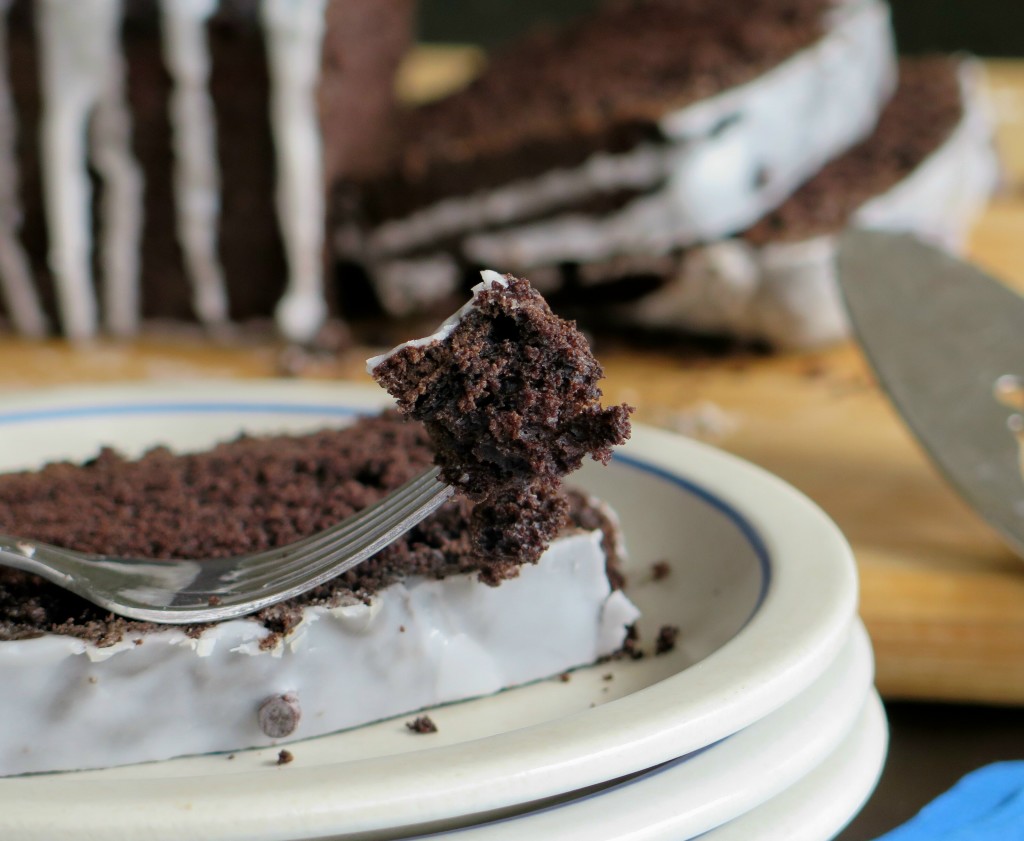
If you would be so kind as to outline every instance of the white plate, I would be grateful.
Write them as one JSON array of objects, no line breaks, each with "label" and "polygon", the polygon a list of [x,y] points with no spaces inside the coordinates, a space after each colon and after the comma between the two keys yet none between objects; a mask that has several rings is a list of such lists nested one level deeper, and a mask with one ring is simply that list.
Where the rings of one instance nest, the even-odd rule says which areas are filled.
[{"label": "white plate", "polygon": [[[888,733],[884,709],[876,692],[872,691],[858,723],[836,751],[817,768],[793,786],[758,808],[702,836],[700,841],[827,841],[839,833],[861,809],[875,788],[884,765],[888,742]],[[677,841],[666,837],[662,841]]]},{"label": "white plate", "polygon": [[[48,839],[88,831],[106,839],[172,839],[198,834],[207,839],[293,839],[424,825],[471,816],[475,821],[652,767],[719,740],[762,718],[805,689],[835,657],[855,614],[856,578],[850,549],[832,522],[805,497],[766,472],[706,446],[660,431],[642,428],[608,469],[588,464],[578,482],[611,502],[621,514],[632,554],[628,592],[645,613],[641,633],[649,641],[662,623],[680,626],[680,642],[670,655],[580,670],[569,683],[550,681],[431,712],[441,731],[428,739],[409,735],[399,719],[296,744],[294,763],[276,768],[271,750],[241,752],[233,762],[221,756],[194,757],[120,769],[0,780],[0,835],[6,839]],[[102,442],[133,454],[159,441],[180,449],[204,446],[240,432],[298,431],[345,422],[354,412],[383,404],[380,391],[339,384],[231,381],[175,385],[165,383],[66,391],[3,399],[0,411],[0,470],[32,466],[49,457],[89,457]],[[673,572],[666,580],[654,582],[650,565],[667,559]]]},{"label": "white plate", "polygon": [[424,839],[452,838],[458,841],[517,841],[526,837],[548,841],[614,841],[625,838],[635,841],[669,838],[679,841],[693,838],[759,806],[799,781],[837,748],[858,721],[872,686],[873,664],[870,643],[862,625],[857,623],[841,653],[813,685],[772,714],[714,745],[598,791],[533,812],[486,824],[420,837]]}]

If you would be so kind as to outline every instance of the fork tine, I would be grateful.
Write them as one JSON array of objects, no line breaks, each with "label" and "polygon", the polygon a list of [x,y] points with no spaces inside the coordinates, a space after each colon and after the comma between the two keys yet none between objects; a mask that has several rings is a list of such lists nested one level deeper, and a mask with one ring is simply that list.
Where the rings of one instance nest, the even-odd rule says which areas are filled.
[{"label": "fork tine", "polygon": [[[348,545],[342,551],[325,548],[322,554],[314,559],[314,563],[295,568],[295,574],[270,579],[272,586],[268,584],[259,596],[253,596],[251,589],[247,597],[229,591],[217,608],[222,611],[243,606],[248,613],[266,605],[276,603],[308,590],[356,565],[372,555],[408,528],[410,520],[415,521],[424,516],[423,510],[430,511],[441,505],[454,492],[448,487],[441,487],[421,505],[410,509],[402,519],[388,518],[391,527],[369,535],[354,550]],[[340,564],[337,560],[340,554],[344,559]]]},{"label": "fork tine", "polygon": [[[349,528],[336,530],[327,537],[317,534],[314,547],[291,545],[284,547],[288,553],[282,556],[279,549],[276,562],[270,561],[254,570],[246,569],[226,583],[232,588],[260,588],[268,593],[288,590],[298,582],[319,578],[325,579],[341,574],[383,547],[384,537],[396,531],[400,533],[424,517],[423,509],[435,510],[452,494],[451,489],[431,478],[429,482],[417,480],[403,495],[403,500],[397,506],[389,497],[384,504],[365,509],[356,516],[360,520]],[[346,559],[339,567],[338,558]],[[192,590],[194,594],[209,590]]]},{"label": "fork tine", "polygon": [[174,560],[169,562],[85,554],[38,542],[0,536],[0,563],[39,574],[111,611],[135,619],[172,624],[202,623],[239,617],[309,590],[368,558],[441,506],[455,491],[438,480],[439,470],[435,468],[413,479],[384,498],[341,523],[293,544],[246,556],[205,561]]},{"label": "fork tine", "polygon": [[264,551],[252,556],[251,561],[238,566],[239,574],[231,580],[239,583],[257,580],[262,572],[280,569],[283,563],[299,556],[304,560],[310,552],[315,553],[323,546],[336,546],[342,541],[355,540],[369,529],[376,529],[382,517],[393,511],[397,512],[408,510],[410,506],[417,507],[444,487],[436,480],[440,472],[436,468],[428,473],[422,474],[370,506],[359,511],[337,524],[286,546]]}]

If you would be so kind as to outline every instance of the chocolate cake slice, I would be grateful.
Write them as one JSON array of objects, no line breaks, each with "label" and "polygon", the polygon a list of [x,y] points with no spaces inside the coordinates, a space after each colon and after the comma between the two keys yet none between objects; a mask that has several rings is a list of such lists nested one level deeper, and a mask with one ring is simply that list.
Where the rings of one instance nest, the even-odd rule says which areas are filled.
[{"label": "chocolate cake slice", "polygon": [[[36,577],[0,567],[0,703],[7,726],[0,727],[0,775],[97,767],[272,744],[334,731],[562,673],[620,649],[637,612],[620,589],[621,538],[614,515],[603,504],[574,491],[559,499],[568,520],[538,561],[495,587],[480,582],[491,570],[467,537],[473,504],[458,497],[369,561],[311,592],[242,620],[185,628],[120,619]],[[434,454],[423,426],[389,413],[344,428],[297,436],[244,437],[199,453],[177,455],[158,448],[132,462],[107,449],[82,466],[60,462],[34,472],[0,475],[0,530],[87,551],[199,559],[289,543],[373,501],[430,465]]]},{"label": "chocolate cake slice", "polygon": [[887,6],[877,0],[760,0],[738,4],[685,0],[612,0],[591,15],[555,33],[526,37],[494,57],[481,76],[463,91],[410,113],[391,173],[365,184],[360,192],[364,219],[341,228],[336,242],[345,259],[360,261],[369,269],[384,308],[399,315],[459,289],[462,278],[485,266],[528,276],[567,263],[585,263],[630,255],[657,255],[738,232],[772,209],[826,162],[869,134],[894,85],[895,67]]},{"label": "chocolate cake slice", "polygon": [[[408,342],[367,362],[368,372],[397,399],[400,410],[424,424],[433,441],[443,478],[475,501],[471,531],[477,548],[486,556],[507,560],[515,571],[524,559],[534,561],[561,527],[565,514],[564,501],[558,492],[563,475],[579,468],[586,455],[606,463],[613,447],[628,438],[630,406],[605,407],[600,406],[602,370],[576,325],[555,316],[539,293],[524,279],[483,271],[483,281],[473,289],[473,298],[432,336]],[[496,565],[493,580],[508,576],[510,570]]]},{"label": "chocolate cake slice", "polygon": [[677,252],[655,260],[610,261],[575,267],[572,290],[566,289],[559,302],[580,319],[597,318],[606,326],[626,325],[738,336],[789,348],[810,347],[845,338],[849,328],[835,277],[835,237],[848,225],[915,233],[954,252],[962,249],[969,226],[996,188],[999,169],[977,63],[967,59],[936,56],[902,60],[899,87],[872,136],[823,168],[785,202],[737,237]]}]

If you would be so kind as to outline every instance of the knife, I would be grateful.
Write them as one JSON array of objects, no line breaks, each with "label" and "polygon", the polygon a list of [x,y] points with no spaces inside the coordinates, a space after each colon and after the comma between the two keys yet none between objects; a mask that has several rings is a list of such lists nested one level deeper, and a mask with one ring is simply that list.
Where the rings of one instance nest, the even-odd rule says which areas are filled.
[{"label": "knife", "polygon": [[1024,422],[1010,407],[1024,408],[1024,390],[1016,377],[1024,377],[1024,298],[974,267],[907,234],[853,230],[840,237],[837,272],[853,328],[881,384],[934,463],[976,511],[1000,532],[1016,553],[1024,557],[1024,477],[1018,437],[1024,443]]}]

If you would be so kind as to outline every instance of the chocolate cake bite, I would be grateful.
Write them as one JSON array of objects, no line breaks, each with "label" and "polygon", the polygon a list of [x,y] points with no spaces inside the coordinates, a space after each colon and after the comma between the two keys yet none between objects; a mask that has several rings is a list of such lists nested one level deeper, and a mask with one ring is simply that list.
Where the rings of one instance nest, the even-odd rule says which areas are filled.
[{"label": "chocolate cake bite", "polygon": [[602,370],[576,325],[555,316],[538,292],[524,279],[484,271],[482,283],[474,287],[472,300],[430,337],[406,343],[368,362],[369,373],[397,400],[400,411],[423,423],[433,443],[443,478],[476,502],[471,521],[473,541],[483,554],[510,562],[493,566],[492,583],[515,573],[523,559],[534,562],[565,522],[566,506],[558,491],[563,476],[579,468],[586,456],[607,463],[613,447],[628,439],[630,406],[600,406]]}]

